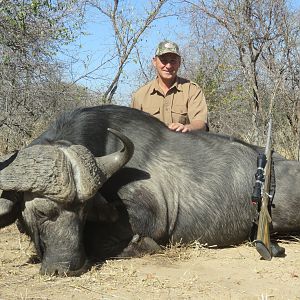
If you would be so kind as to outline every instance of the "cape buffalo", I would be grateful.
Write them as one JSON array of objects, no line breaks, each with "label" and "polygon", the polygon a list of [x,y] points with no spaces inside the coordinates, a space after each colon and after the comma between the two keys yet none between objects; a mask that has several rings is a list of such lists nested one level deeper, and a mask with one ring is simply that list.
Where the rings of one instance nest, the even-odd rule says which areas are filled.
[{"label": "cape buffalo", "polygon": [[[30,236],[41,259],[41,273],[76,275],[84,271],[88,262],[114,256],[132,256],[148,251],[155,251],[170,241],[187,243],[196,240],[205,245],[227,246],[240,243],[249,238],[258,211],[251,201],[255,177],[257,156],[261,149],[231,137],[204,132],[193,132],[186,134],[170,131],[163,123],[151,116],[135,109],[111,105],[81,108],[64,114],[26,148],[13,155],[4,157],[0,166],[0,189],[4,190],[0,203],[0,226],[4,227],[18,219],[19,228]],[[274,153],[276,188],[272,211],[273,231],[284,233],[300,230],[300,214],[297,208],[299,203],[300,164],[295,161],[289,161]],[[114,135],[107,131],[109,127],[115,129]],[[119,151],[123,143],[125,149]]]}]

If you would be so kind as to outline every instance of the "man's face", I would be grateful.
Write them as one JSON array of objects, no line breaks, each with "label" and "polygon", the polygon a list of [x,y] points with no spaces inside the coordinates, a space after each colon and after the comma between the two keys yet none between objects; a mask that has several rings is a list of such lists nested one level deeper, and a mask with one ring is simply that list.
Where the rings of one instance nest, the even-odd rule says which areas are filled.
[{"label": "man's face", "polygon": [[175,80],[178,70],[179,69],[181,60],[179,56],[173,53],[167,53],[160,56],[157,56],[153,58],[153,64],[157,71],[159,77],[163,80],[167,81],[171,81]]}]

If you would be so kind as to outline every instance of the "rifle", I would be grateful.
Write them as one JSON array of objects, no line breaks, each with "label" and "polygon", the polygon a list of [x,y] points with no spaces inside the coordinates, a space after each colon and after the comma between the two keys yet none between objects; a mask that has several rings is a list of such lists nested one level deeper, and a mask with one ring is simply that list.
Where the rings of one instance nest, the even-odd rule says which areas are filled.
[{"label": "rifle", "polygon": [[266,144],[265,153],[259,155],[258,160],[258,169],[256,175],[256,181],[252,198],[252,202],[258,202],[259,217],[258,222],[257,232],[256,239],[254,242],[256,246],[256,249],[262,257],[266,260],[272,260],[272,254],[270,238],[270,227],[272,220],[269,212],[270,202],[272,197],[270,194],[271,181],[272,159],[271,135],[272,127],[272,120],[270,117],[268,128],[267,142]]}]

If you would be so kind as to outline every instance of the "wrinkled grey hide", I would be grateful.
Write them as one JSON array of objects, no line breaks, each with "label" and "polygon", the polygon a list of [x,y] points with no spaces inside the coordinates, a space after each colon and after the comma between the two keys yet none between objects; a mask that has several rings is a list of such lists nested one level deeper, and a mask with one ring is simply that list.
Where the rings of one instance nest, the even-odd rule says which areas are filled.
[{"label": "wrinkled grey hide", "polygon": [[[73,145],[82,145],[95,157],[103,157],[102,163],[97,165],[106,180],[102,180],[97,193],[78,193],[86,177],[76,175],[76,164],[70,164],[70,159],[60,160],[61,171],[68,179],[62,184],[57,181],[57,187],[49,189],[39,182],[40,189],[18,190],[16,182],[9,184],[24,201],[14,200],[13,193],[6,190],[2,196],[3,200],[1,205],[6,210],[0,217],[0,225],[9,225],[17,214],[20,226],[32,237],[42,262],[42,273],[66,273],[70,275],[80,274],[85,268],[88,262],[109,257],[139,255],[143,252],[159,250],[158,244],[165,244],[169,242],[188,242],[196,240],[201,244],[227,246],[240,243],[248,239],[257,213],[251,201],[251,196],[255,179],[257,155],[262,149],[230,137],[204,132],[195,132],[184,134],[170,131],[164,124],[143,112],[125,107],[106,105],[92,108],[83,108],[64,114],[37,139],[32,142],[31,146],[38,145],[58,146],[63,142],[63,150]],[[274,159],[275,166],[276,188],[272,212],[274,231],[281,232],[294,232],[300,230],[300,215],[298,211],[299,198],[300,166],[297,161],[289,161],[275,154]],[[130,139],[134,145],[134,154],[124,168],[117,168],[114,174],[106,172],[105,162],[108,155],[117,151],[122,147],[118,138],[108,133],[106,128],[114,128]],[[72,181],[76,187],[74,197],[64,197]],[[13,176],[1,175],[8,168],[7,164],[0,173],[0,188],[5,188],[1,182],[3,177],[12,179]],[[24,177],[31,172],[24,164]],[[92,177],[92,172],[86,172]]]}]

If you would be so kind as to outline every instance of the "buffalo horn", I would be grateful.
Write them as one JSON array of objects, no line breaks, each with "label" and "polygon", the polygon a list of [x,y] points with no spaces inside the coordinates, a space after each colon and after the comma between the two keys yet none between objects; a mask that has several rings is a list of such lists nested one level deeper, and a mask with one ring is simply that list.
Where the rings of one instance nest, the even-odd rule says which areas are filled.
[{"label": "buffalo horn", "polygon": [[134,152],[134,146],[130,139],[118,131],[110,128],[107,130],[116,136],[121,140],[123,144],[123,148],[119,151],[102,157],[98,157],[96,158],[97,164],[100,170],[103,172],[107,179],[111,177],[114,173],[123,167],[131,158]]},{"label": "buffalo horn", "polygon": [[9,154],[5,156],[0,158],[0,171],[7,167],[9,164],[13,162],[16,157],[18,153],[18,151],[14,152],[13,154]]},{"label": "buffalo horn", "polygon": [[[27,191],[33,193],[37,193],[55,201],[72,201],[76,196],[79,201],[84,201],[94,196],[97,191],[106,180],[128,162],[133,155],[134,147],[132,142],[125,136],[116,130],[108,129],[122,141],[123,147],[120,151],[101,157],[94,157],[88,149],[81,145],[73,145],[69,147],[61,147],[46,145],[35,145],[21,150],[18,154],[11,157],[6,157],[3,163],[5,167],[0,171],[0,189],[8,191]],[[10,203],[3,200],[1,206],[6,211],[11,210]]]},{"label": "buffalo horn", "polygon": [[47,197],[60,201],[67,198],[71,199],[76,194],[76,189],[74,181],[71,175],[72,173],[71,166],[69,162],[62,151],[55,147],[47,145],[34,145],[34,146],[26,148],[20,151],[14,160],[0,172],[0,189],[7,191],[27,191],[44,195]]}]

